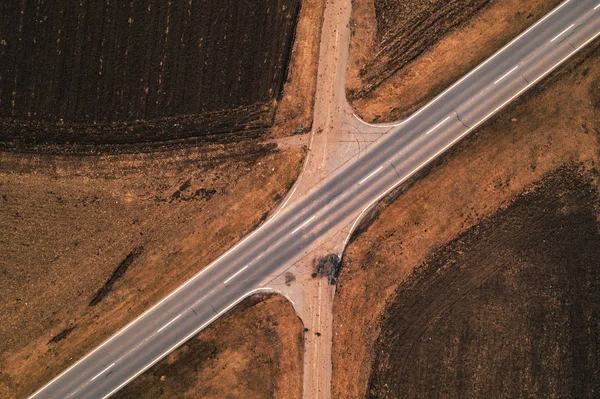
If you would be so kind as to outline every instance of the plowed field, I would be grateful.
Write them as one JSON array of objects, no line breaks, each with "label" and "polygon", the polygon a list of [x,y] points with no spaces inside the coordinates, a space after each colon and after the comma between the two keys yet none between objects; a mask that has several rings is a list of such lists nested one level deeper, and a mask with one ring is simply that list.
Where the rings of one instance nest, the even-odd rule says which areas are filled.
[{"label": "plowed field", "polygon": [[561,0],[462,0],[353,0],[352,35],[347,84],[348,97],[357,114],[366,120],[380,122],[404,119],[451,85],[537,21],[559,4]]},{"label": "plowed field", "polygon": [[430,1],[378,0],[374,2],[377,24],[377,52],[371,61],[360,70],[366,87],[356,93],[352,96],[357,99],[367,94],[395,73],[404,67],[433,45],[451,30],[468,20],[479,10],[488,4],[490,0],[440,0]]},{"label": "plowed field", "polygon": [[600,50],[598,40],[447,153],[419,177],[402,188],[379,207],[379,214],[345,251],[334,304],[333,397],[503,398],[526,397],[562,398],[597,397],[599,388],[598,308],[599,224],[600,86]]},{"label": "plowed field", "polygon": [[229,0],[195,2],[180,0],[161,2],[150,0],[127,2],[68,1],[42,2],[28,0],[21,2],[2,2],[0,9],[0,142],[4,148],[23,148],[37,143],[50,144],[82,143],[103,144],[162,142],[208,136],[208,140],[231,140],[231,134],[243,137],[263,134],[272,124],[275,100],[279,98],[286,76],[300,5],[300,0],[263,0],[248,2]]},{"label": "plowed field", "polygon": [[572,170],[566,169],[549,176],[505,209],[470,229],[433,255],[400,286],[382,321],[382,332],[377,343],[368,393],[368,397],[527,398],[595,398],[600,390],[600,266],[600,232],[595,208],[600,204],[597,191],[590,182]]}]

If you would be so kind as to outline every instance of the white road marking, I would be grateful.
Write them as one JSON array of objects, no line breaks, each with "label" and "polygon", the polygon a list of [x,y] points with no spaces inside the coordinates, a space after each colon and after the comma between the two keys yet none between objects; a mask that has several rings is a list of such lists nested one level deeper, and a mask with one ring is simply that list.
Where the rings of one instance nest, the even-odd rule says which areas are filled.
[{"label": "white road marking", "polygon": [[270,217],[268,221],[274,219],[285,207],[292,198],[297,189],[299,180],[303,176],[308,164],[310,157],[310,150],[312,147],[314,136],[314,131],[311,130],[311,136],[305,160],[304,160],[302,169],[298,177],[294,183],[293,188],[287,196],[287,198],[281,207]]},{"label": "white road marking", "polygon": [[[535,80],[481,120],[481,121],[458,137],[415,169],[404,178],[395,183],[384,192],[365,207],[359,216],[355,220],[349,232],[344,245],[345,248],[357,224],[360,220],[363,214],[372,206],[396,187],[403,182],[462,138],[494,114],[516,98],[529,88],[535,84],[546,76],[559,65],[599,36],[599,32],[564,58]],[[105,396],[101,399],[106,399],[168,354],[178,347],[230,309],[236,305],[245,298],[257,292],[272,289],[264,288],[262,289],[254,289],[245,294],[230,304],[227,308],[194,331],[163,353]],[[47,386],[60,377],[60,375],[44,387],[36,392],[34,396],[40,392]],[[559,8],[560,8],[571,0],[566,0]],[[69,371],[65,370],[61,375]],[[73,368],[76,364],[70,367]]]},{"label": "white road marking", "polygon": [[[29,397],[33,398],[89,357],[123,333],[140,319],[155,309],[164,302],[191,283],[202,274],[215,265],[221,260],[233,252],[246,241],[256,234],[274,219],[270,218],[263,225],[235,245],[206,267],[160,301],[137,317],[99,346],[73,364]],[[496,53],[458,81],[421,109],[406,120],[396,124],[385,125],[377,124],[369,124],[361,120],[358,116],[354,114],[355,118],[367,125],[379,127],[390,127],[402,125],[412,119],[435,103],[447,93],[493,59],[499,55],[526,34],[571,1],[567,0],[551,12],[513,40]],[[549,71],[533,82],[507,102],[511,101],[538,81],[559,65],[593,40],[600,34],[599,32],[570,54],[560,61]],[[357,222],[359,221],[363,213],[382,197],[386,195],[399,184],[405,180],[403,179],[392,186],[380,197],[367,206],[356,220],[348,235],[344,248],[345,248]],[[165,355],[161,355],[156,361],[144,368],[144,369],[112,391],[106,398],[111,395]],[[211,320],[196,331],[198,331],[213,321]],[[600,8],[600,4],[593,9],[595,10]],[[462,135],[463,136],[470,132],[472,128]],[[258,291],[253,289],[249,294]],[[311,142],[313,137],[312,131],[311,133]],[[480,123],[487,119],[486,116]],[[506,103],[500,107],[505,107]],[[492,114],[498,111],[496,109]]]},{"label": "white road marking", "polygon": [[[328,143],[327,137],[325,137],[324,142],[323,152],[323,156],[321,164],[317,169],[323,169],[327,158],[327,141]],[[329,116],[327,122],[329,125]],[[325,136],[327,136],[327,133],[325,133]]]},{"label": "white road marking", "polygon": [[222,283],[225,284],[229,283],[228,282],[234,278],[248,267],[248,264],[241,269],[226,280]]},{"label": "white road marking", "polygon": [[600,8],[600,4],[599,4],[593,9],[595,10],[599,8]]},{"label": "white road marking", "polygon": [[158,328],[157,333],[161,332],[164,329],[174,322],[179,318],[180,318],[182,314],[180,314],[178,315],[166,324],[159,329]]},{"label": "white road marking", "polygon": [[232,308],[244,299],[255,293],[262,291],[274,291],[270,288],[266,287],[264,288],[254,289],[243,295],[229,305],[221,312],[202,325],[156,358],[124,382],[107,394],[101,399],[106,399],[126,385],[165,356],[187,341],[196,334]]},{"label": "white road marking", "polygon": [[113,366],[116,364],[114,363],[111,364],[91,379],[90,381],[94,381],[96,379],[104,373]]},{"label": "white road marking", "polygon": [[[384,192],[365,207],[359,216],[355,220],[349,232],[343,247],[347,248],[347,243],[354,230],[356,225],[366,211],[373,205],[386,195],[392,190],[411,176],[422,167],[434,159],[448,148],[455,144],[459,140],[482,123],[488,118],[502,108],[540,80],[574,54],[595,39],[600,33],[600,31],[578,48],[561,60],[546,72],[485,117],[472,128],[468,130],[454,140],[415,169],[404,178],[395,183]],[[144,367],[123,383],[101,399],[106,399],[153,365],[169,353],[178,347],[230,309],[246,297],[262,290],[271,290],[266,288],[252,290],[242,296],[232,303],[220,313],[201,326]],[[40,392],[47,386],[60,377],[60,375],[43,387],[34,394],[34,396]],[[61,375],[69,371],[65,370]],[[567,0],[563,5],[570,1]],[[74,367],[76,364],[70,367]]]},{"label": "white road marking", "polygon": [[518,69],[519,65],[516,66],[501,77],[497,80],[494,82],[494,86],[495,85],[500,82],[517,69]]},{"label": "white road marking", "polygon": [[[233,252],[246,241],[256,234],[269,224],[275,218],[271,217],[257,229],[228,250],[210,264],[150,308],[137,317],[116,333],[109,338],[96,348],[73,364],[29,397],[33,398],[97,351],[109,343],[150,312],[191,283],[197,278]],[[406,123],[423,112],[442,98],[449,92],[502,53],[508,48],[535,28],[568,4],[572,0],[566,0],[507,44],[501,49],[451,86],[445,90],[438,96],[419,110],[413,114],[407,119],[398,123],[385,125],[383,124],[370,124],[361,120],[354,112],[353,114],[356,119],[369,126],[382,127],[392,127],[399,126]],[[309,145],[309,151],[312,147],[312,142],[314,138],[314,129],[311,133],[311,141]],[[307,156],[303,171],[308,163],[309,154]]]},{"label": "white road marking", "polygon": [[433,128],[426,132],[426,135],[430,134],[432,132],[438,128],[450,119],[450,116],[449,116],[435,126]]},{"label": "white road marking", "polygon": [[456,82],[427,104],[406,119],[397,123],[387,124],[371,124],[364,121],[357,115],[353,112],[353,116],[362,123],[368,126],[377,127],[395,127],[403,125],[423,112],[443,97],[449,92],[494,59],[535,28],[557,12],[570,2],[572,0],[566,0],[541,19],[508,43],[498,51]]},{"label": "white road marking", "polygon": [[[571,57],[581,49],[600,36],[600,32],[597,32],[594,36],[589,39],[579,47],[558,62],[543,74],[498,107],[487,115],[471,128],[467,130],[439,151],[416,168],[404,177],[396,182],[367,205],[361,212],[352,225],[347,235],[346,239],[342,248],[346,248],[351,237],[358,223],[361,219],[363,215],[367,211],[380,200],[422,168],[460,140],[469,133],[475,129],[493,115],[545,77],[565,61]],[[567,3],[570,0],[567,0],[563,5]]]},{"label": "white road marking", "polygon": [[553,42],[561,36],[572,28],[575,24],[572,24],[564,30],[551,40],[551,42]]},{"label": "white road marking", "polygon": [[362,184],[377,173],[384,167],[382,166],[380,166],[380,167],[371,173],[359,182],[358,185],[360,185]]},{"label": "white road marking", "polygon": [[304,227],[312,221],[315,217],[316,216],[312,216],[312,217],[303,223],[291,232],[291,235],[295,234],[296,232]]},{"label": "white road marking", "polygon": [[297,188],[297,186],[295,186],[292,190],[288,196],[288,197],[281,207],[279,211],[272,217],[274,217],[286,206],[293,196]]},{"label": "white road marking", "polygon": [[[65,370],[37,391],[32,394],[28,399],[32,399],[48,387],[99,350],[111,342],[126,331],[137,322],[145,316],[156,309],[163,303],[199,278],[202,275],[232,253],[243,244],[265,228],[275,218],[271,216],[268,220],[251,233],[229,249],[215,260],[197,273],[188,280],[171,292],[165,297],[141,314],[105,341]],[[306,168],[310,154],[308,152],[303,170]],[[313,133],[311,133],[311,142],[309,148],[312,146]],[[282,206],[277,213],[283,209]]]}]

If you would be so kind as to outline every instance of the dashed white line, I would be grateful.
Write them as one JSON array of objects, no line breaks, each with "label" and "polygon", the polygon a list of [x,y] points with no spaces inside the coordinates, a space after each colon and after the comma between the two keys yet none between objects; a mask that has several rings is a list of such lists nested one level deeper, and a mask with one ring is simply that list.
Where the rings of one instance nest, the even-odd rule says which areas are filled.
[{"label": "dashed white line", "polygon": [[495,85],[500,82],[517,69],[518,69],[519,65],[517,65],[497,80],[494,82],[494,86]]},{"label": "dashed white line", "polygon": [[94,381],[96,379],[104,373],[113,366],[116,364],[114,362],[104,369],[90,380],[90,381]]},{"label": "dashed white line", "polygon": [[364,121],[357,115],[353,112],[353,116],[362,123],[369,126],[378,127],[395,127],[403,125],[423,112],[439,100],[445,96],[445,95],[486,65],[523,37],[568,4],[572,0],[566,0],[549,13],[545,15],[545,16],[516,37],[474,69],[460,79],[423,107],[406,119],[397,123],[387,124],[371,124]]},{"label": "dashed white line", "polygon": [[228,282],[234,278],[248,267],[248,264],[241,269],[226,280],[222,283],[225,284],[229,283]]},{"label": "dashed white line", "polygon": [[551,42],[553,42],[561,36],[572,28],[575,24],[572,24],[564,30],[552,39]]},{"label": "dashed white line", "polygon": [[[181,289],[182,289],[189,283],[195,279],[200,274],[210,268],[212,264],[200,273],[189,280],[177,289],[154,306],[135,319],[131,322],[124,328],[110,338],[92,351],[65,370],[60,374],[52,380],[48,382],[45,386],[41,388],[32,395],[32,398],[38,394],[65,374],[75,367],[84,360],[101,348],[107,344],[125,330],[148,313],[153,310],[159,305],[170,297],[175,294]],[[567,0],[557,8],[553,10],[550,14],[546,15],[543,19],[539,21],[531,27],[525,32],[524,32],[515,39],[505,46],[507,48],[514,42],[524,35],[530,30],[536,26],[559,9],[569,2],[569,0]],[[212,263],[215,264],[222,258],[226,256],[232,252],[247,239],[251,237],[247,237],[239,243],[221,256],[217,261]],[[504,47],[502,50],[495,54],[490,58],[493,58],[503,51]],[[456,85],[469,76],[469,74],[455,84]],[[596,10],[600,8],[600,4],[593,8]],[[114,365],[113,362],[107,369]],[[491,60],[492,59],[488,59],[484,64]],[[571,54],[564,59],[569,58],[572,54]],[[266,225],[262,225],[259,230],[265,226]],[[482,66],[481,64],[476,70]],[[442,97],[444,93],[438,97]],[[113,394],[116,390],[110,393]],[[590,42],[587,40],[586,44]],[[449,89],[445,90],[449,92]],[[396,126],[395,124],[390,126]],[[598,36],[596,35],[594,38]],[[563,59],[561,62],[565,60]],[[253,232],[256,233],[257,231]],[[432,104],[427,104],[430,105]],[[428,107],[423,107],[426,108]]]},{"label": "dashed white line", "polygon": [[158,328],[157,333],[161,332],[164,329],[174,322],[179,318],[180,318],[182,314],[179,314],[174,318],[159,329]]},{"label": "dashed white line", "polygon": [[[493,115],[522,94],[524,92],[541,80],[565,61],[571,57],[581,49],[600,36],[600,32],[598,32],[575,50],[555,64],[543,74],[537,78],[483,118],[479,122],[456,138],[412,171],[396,182],[372,201],[365,207],[354,221],[347,235],[342,248],[346,248],[356,226],[361,219],[364,213],[372,207],[376,203],[409,178],[415,173],[468,134]],[[566,3],[571,0],[567,0],[563,5]]]},{"label": "dashed white line", "polygon": [[[344,243],[344,248],[346,247],[350,237],[352,234],[356,225],[360,220],[362,215],[375,203],[404,181],[418,170],[454,144],[463,137],[483,122],[490,116],[494,114],[500,109],[520,95],[530,87],[536,83],[574,54],[593,40],[600,35],[600,32],[586,42],[557,63],[544,74],[531,83],[485,117],[475,126],[465,132],[450,143],[402,179],[395,183],[363,209],[360,215],[355,220]],[[242,296],[230,304],[227,308],[194,331],[152,361],[101,399],[106,399],[121,388],[153,365],[173,350],[210,324],[224,313],[240,302],[241,300],[250,295],[262,289],[255,289]],[[304,223],[306,224],[311,221],[314,217]],[[569,2],[568,0],[558,8]],[[45,387],[35,393],[41,392]],[[46,386],[53,382],[51,380]]]},{"label": "dashed white line", "polygon": [[430,134],[432,132],[438,128],[450,119],[450,116],[449,116],[443,120],[435,126],[428,131],[427,130],[426,135]]},{"label": "dashed white line", "polygon": [[153,360],[137,372],[106,395],[101,398],[106,399],[108,398],[139,375],[152,366],[165,356],[181,345],[202,330],[211,323],[247,297],[257,292],[264,291],[273,291],[271,288],[265,287],[264,288],[254,289],[243,295],[233,302],[218,314],[192,332]]},{"label": "dashed white line", "polygon": [[315,217],[316,216],[312,216],[312,217],[303,223],[291,232],[291,235],[295,234],[297,231],[304,227],[312,221]]},{"label": "dashed white line", "polygon": [[360,185],[362,184],[377,173],[384,167],[382,166],[380,166],[380,167],[371,173],[359,182],[358,185]]}]

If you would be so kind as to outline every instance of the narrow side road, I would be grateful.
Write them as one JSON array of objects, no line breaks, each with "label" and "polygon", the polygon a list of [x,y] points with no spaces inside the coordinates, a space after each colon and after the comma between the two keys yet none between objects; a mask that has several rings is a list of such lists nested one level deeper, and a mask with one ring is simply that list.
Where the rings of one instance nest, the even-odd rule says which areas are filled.
[{"label": "narrow side road", "polygon": [[[319,179],[314,186],[305,190],[297,188],[299,194],[265,223],[206,268],[132,322],[104,343],[32,395],[36,398],[107,398],[248,296],[260,290],[272,290],[274,281],[291,267],[314,256],[315,248],[325,251],[332,247],[339,255],[360,217],[381,198],[433,160],[573,55],[600,35],[600,3],[596,0],[567,0],[541,21],[474,70],[406,121],[384,126],[390,131]],[[348,114],[342,98],[339,108],[345,119]],[[329,397],[328,387],[319,391],[318,397]],[[344,0],[332,0],[330,12]],[[337,104],[325,116],[337,114]],[[318,373],[319,382],[325,374]]]}]

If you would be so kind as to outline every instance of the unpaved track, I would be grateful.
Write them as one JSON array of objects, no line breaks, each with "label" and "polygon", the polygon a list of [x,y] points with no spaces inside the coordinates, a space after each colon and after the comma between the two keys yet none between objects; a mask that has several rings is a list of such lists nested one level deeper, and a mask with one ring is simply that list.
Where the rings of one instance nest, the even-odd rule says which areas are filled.
[{"label": "unpaved track", "polygon": [[[340,232],[353,230],[357,218],[385,195],[453,145],[513,99],[522,93],[600,34],[600,8],[597,0],[570,0],[502,51],[500,56],[494,56],[401,125],[389,125],[389,133],[352,158],[299,198],[294,198],[257,230],[201,272],[38,392],[34,397],[107,397],[234,306],[245,297],[259,290],[270,290],[273,279],[307,256],[329,236],[338,236]],[[345,243],[343,237],[337,250],[341,251]],[[330,395],[327,389],[323,397]]]}]

